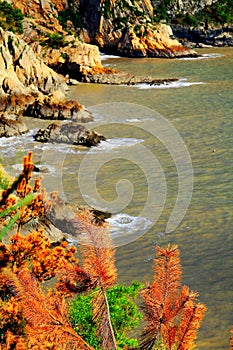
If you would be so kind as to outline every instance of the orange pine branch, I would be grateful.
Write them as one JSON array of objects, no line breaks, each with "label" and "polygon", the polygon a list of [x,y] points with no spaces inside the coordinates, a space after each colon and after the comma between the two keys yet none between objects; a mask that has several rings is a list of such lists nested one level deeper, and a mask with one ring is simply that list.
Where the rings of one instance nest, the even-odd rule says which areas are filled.
[{"label": "orange pine branch", "polygon": [[59,294],[49,293],[45,294],[39,289],[35,279],[27,268],[23,268],[16,273],[21,286],[17,288],[16,294],[22,307],[24,317],[26,321],[26,332],[28,339],[29,346],[38,346],[41,344],[52,344],[57,349],[69,349],[91,350],[92,348],[72,329],[67,320],[68,314],[64,297]]},{"label": "orange pine branch", "polygon": [[91,288],[92,288],[91,279],[89,275],[80,265],[67,262],[65,267],[63,269],[59,270],[57,275],[56,277],[58,278],[58,282],[55,287],[57,291],[58,291],[63,295],[67,297],[70,297],[76,294],[87,290]]},{"label": "orange pine branch", "polygon": [[[2,192],[2,198],[0,202],[0,213],[4,214],[6,211],[7,212],[6,216],[15,217],[16,215],[16,222],[18,225],[18,231],[20,231],[21,227],[30,221],[37,218],[42,218],[45,214],[49,212],[52,206],[53,202],[57,200],[56,196],[53,195],[49,200],[46,195],[46,191],[42,188],[41,183],[41,178],[35,179],[34,185],[30,184],[34,167],[32,159],[32,152],[29,151],[27,156],[24,157],[23,164],[23,169],[20,175],[15,181],[7,190]],[[31,199],[28,203],[22,203],[25,198]],[[7,221],[2,220],[2,224],[6,225]]]},{"label": "orange pine branch", "polygon": [[113,350],[117,348],[115,336],[111,321],[108,302],[106,294],[106,290],[116,282],[117,272],[115,265],[115,249],[113,248],[110,235],[106,225],[96,225],[94,218],[90,212],[84,211],[77,218],[78,231],[81,236],[80,241],[80,248],[83,261],[84,269],[91,277],[93,285],[97,286],[99,289],[93,300],[93,317],[94,321],[97,325],[98,333],[102,338],[102,345],[104,349],[111,349]]},{"label": "orange pine branch", "polygon": [[187,286],[181,287],[181,266],[178,247],[169,245],[167,248],[156,247],[157,257],[155,260],[154,271],[155,272],[152,284],[142,291],[142,296],[145,306],[145,313],[147,321],[147,325],[141,338],[140,349],[152,349],[157,340],[162,337],[163,342],[169,350],[177,349],[182,350],[191,350],[206,309],[202,303],[194,304],[199,293],[191,292]]}]

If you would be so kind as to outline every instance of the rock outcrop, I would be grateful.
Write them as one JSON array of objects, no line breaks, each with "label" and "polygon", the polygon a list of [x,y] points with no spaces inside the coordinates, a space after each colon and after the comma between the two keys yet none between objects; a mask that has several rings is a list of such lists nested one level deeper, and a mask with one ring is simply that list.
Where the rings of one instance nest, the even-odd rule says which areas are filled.
[{"label": "rock outcrop", "polygon": [[[212,4],[217,2],[217,0],[174,0],[167,4],[167,9],[171,17],[174,17],[180,14],[186,14],[186,13],[194,15],[207,6],[211,6]],[[155,7],[156,9],[156,3],[160,3],[157,1],[154,2]]]},{"label": "rock outcrop", "polygon": [[106,51],[132,57],[167,57],[194,56],[197,54],[185,47],[176,40],[171,38],[172,34],[171,27],[164,25],[153,23],[153,9],[151,1],[147,0],[136,1],[126,0],[107,0],[103,1],[97,0],[80,0],[80,6],[82,9],[83,20],[91,41],[98,44],[100,48]]},{"label": "rock outcrop", "polygon": [[92,116],[82,105],[75,101],[67,101],[65,97],[65,92],[67,89],[66,79],[47,66],[44,62],[32,49],[27,43],[16,35],[10,32],[4,32],[0,27],[0,136],[14,136],[25,132],[28,130],[22,119],[23,115],[48,119],[69,119],[80,122],[88,122],[93,120]]},{"label": "rock outcrop", "polygon": [[67,88],[64,78],[45,65],[43,61],[40,57],[36,56],[32,49],[21,39],[16,35],[10,32],[4,32],[0,27],[0,94],[6,93],[16,95],[23,94],[27,94],[39,92],[47,94],[48,93],[59,89],[63,91]]},{"label": "rock outcrop", "polygon": [[226,46],[233,46],[233,27],[229,27],[221,28],[223,27],[209,29],[205,29],[203,25],[198,27],[192,28],[182,25],[173,25],[173,31],[176,36],[184,45],[195,48],[209,46],[219,46],[217,47]]},{"label": "rock outcrop", "polygon": [[100,142],[105,140],[104,136],[94,131],[90,130],[84,126],[73,122],[70,122],[62,125],[60,125],[53,123],[49,125],[46,129],[40,129],[35,136],[35,140],[41,142],[63,143],[67,144],[87,146],[88,147],[95,146]]},{"label": "rock outcrop", "polygon": [[128,85],[143,84],[153,86],[153,85],[157,85],[168,84],[178,80],[178,78],[158,79],[156,79],[150,76],[135,76],[131,74],[127,73],[119,72],[118,73],[100,74],[96,74],[86,75],[83,77],[83,81],[89,83],[105,84],[118,85]]},{"label": "rock outcrop", "polygon": [[66,44],[61,48],[54,48],[47,46],[42,46],[38,43],[33,44],[32,48],[38,56],[43,57],[43,61],[50,67],[56,71],[64,75],[68,75],[72,79],[81,80],[81,77],[86,74],[90,74],[97,69],[102,71],[104,74],[105,70],[101,63],[101,59],[99,49],[96,45],[81,43],[78,39],[71,35],[63,36]]}]

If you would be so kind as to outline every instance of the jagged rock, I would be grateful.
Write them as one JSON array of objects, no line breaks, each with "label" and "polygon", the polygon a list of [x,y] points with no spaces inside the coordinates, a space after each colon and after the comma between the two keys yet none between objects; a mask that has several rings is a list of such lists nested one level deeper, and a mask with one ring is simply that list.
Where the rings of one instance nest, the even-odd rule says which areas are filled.
[{"label": "jagged rock", "polygon": [[[162,26],[161,23],[158,27],[157,32],[147,29],[146,35],[140,37],[136,35],[133,28],[128,29],[128,30],[119,42],[118,47],[118,52],[124,56],[139,57],[163,57],[165,58],[182,57],[186,56],[191,57],[197,57],[197,53],[193,50],[188,49],[179,43],[178,40],[172,39],[166,34],[171,31],[170,27],[164,24]],[[168,27],[166,31],[164,27]]]},{"label": "jagged rock", "polygon": [[167,5],[167,8],[171,17],[175,17],[179,14],[186,14],[186,13],[194,15],[195,14],[207,6],[209,6],[218,1],[216,0],[174,0],[169,2],[171,3]]},{"label": "jagged rock", "polygon": [[104,136],[94,131],[90,130],[84,126],[73,122],[70,122],[59,126],[59,125],[55,124],[51,124],[45,129],[40,129],[35,136],[35,140],[41,142],[65,143],[68,144],[79,145],[88,146],[86,147],[96,146],[100,142],[106,138]]},{"label": "jagged rock", "polygon": [[79,233],[78,228],[78,222],[77,217],[78,213],[84,211],[82,210],[88,211],[92,214],[95,222],[99,225],[103,224],[107,218],[111,217],[111,214],[107,213],[88,207],[78,207],[75,205],[66,202],[59,197],[53,205],[48,215],[49,220],[60,230],[64,233],[75,236]]},{"label": "jagged rock", "polygon": [[94,120],[93,115],[82,106],[82,105],[75,101],[71,100],[66,100],[65,95],[59,90],[54,92],[48,96],[43,96],[43,98],[37,99],[25,109],[24,115],[27,116],[44,119],[58,120],[62,120],[69,119],[77,122],[84,123],[89,122]]},{"label": "jagged rock", "polygon": [[25,16],[30,17],[37,19],[43,19],[50,22],[54,24],[58,23],[58,11],[65,10],[68,6],[68,1],[66,0],[58,0],[54,1],[50,0],[11,0],[11,2],[14,6],[16,8],[20,9]]},{"label": "jagged rock", "polygon": [[52,92],[58,88],[64,91],[67,87],[64,78],[45,65],[43,61],[38,57],[35,54],[29,46],[21,39],[16,35],[10,32],[4,32],[0,27],[0,93],[8,92],[12,95],[27,94],[38,92],[46,93]]},{"label": "jagged rock", "polygon": [[[43,229],[44,234],[48,237],[51,243],[55,244],[67,238],[67,234],[62,231],[53,224],[49,218],[45,216],[46,217],[44,217],[38,221],[34,220],[33,221],[26,224],[21,228],[20,234],[23,236],[27,236],[29,232],[36,231],[39,229]],[[6,244],[10,243],[10,238],[17,233],[18,229],[18,227],[15,223],[11,229],[3,238],[3,242]],[[2,228],[3,228],[1,224],[0,225],[0,232]]]},{"label": "jagged rock", "polygon": [[11,114],[5,113],[4,116],[0,114],[0,137],[10,137],[19,135],[27,132],[29,130],[23,121],[22,118],[14,114]]},{"label": "jagged rock", "polygon": [[174,34],[184,45],[188,45],[194,47],[205,47],[205,45],[210,46],[233,46],[233,27],[217,28],[210,29],[206,29],[202,27],[192,28],[186,26],[178,25],[172,25]]}]

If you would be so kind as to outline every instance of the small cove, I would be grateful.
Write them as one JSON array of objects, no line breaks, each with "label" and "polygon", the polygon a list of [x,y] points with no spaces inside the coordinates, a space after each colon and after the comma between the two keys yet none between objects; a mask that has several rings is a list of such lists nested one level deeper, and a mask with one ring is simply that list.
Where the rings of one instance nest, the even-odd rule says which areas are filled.
[{"label": "small cove", "polygon": [[[183,268],[183,283],[200,292],[200,300],[209,307],[196,343],[199,350],[221,350],[229,348],[230,329],[233,322],[233,272],[232,193],[233,175],[232,171],[233,149],[232,137],[233,133],[233,100],[232,96],[233,86],[233,48],[209,48],[198,52],[206,55],[202,59],[180,60],[110,58],[103,62],[116,68],[138,75],[152,75],[158,78],[179,77],[179,85],[171,86],[141,88],[140,86],[116,86],[80,84],[68,90],[68,97],[77,100],[87,107],[116,102],[126,103],[125,110],[118,114],[110,109],[107,117],[97,113],[95,123],[89,124],[107,136],[107,143],[101,145],[95,154],[110,154],[109,160],[101,166],[96,177],[97,188],[106,203],[116,198],[116,183],[122,179],[128,179],[134,186],[132,199],[123,212],[116,214],[114,222],[118,228],[125,224],[126,228],[123,235],[141,225],[142,231],[146,226],[146,233],[130,243],[119,247],[117,253],[117,262],[120,282],[129,283],[133,278],[148,282],[151,278],[155,244],[163,245],[170,243],[179,245]],[[61,189],[67,200],[84,205],[87,199],[84,189],[80,192],[78,179],[80,166],[87,153],[86,149],[60,145],[50,145],[34,143],[31,132],[19,138],[0,140],[0,146],[3,163],[12,173],[18,172],[22,157],[28,149],[33,149],[35,161],[48,167],[48,172],[44,174],[44,183],[48,191]],[[143,130],[148,120],[155,117],[157,112],[175,126],[185,143],[192,160],[194,176],[194,188],[190,205],[180,225],[172,233],[165,233],[166,224],[176,200],[178,183],[176,169],[170,155],[164,146]],[[153,174],[153,162],[144,163],[144,168],[138,167],[136,163],[124,158],[126,149],[142,158],[138,145],[144,145],[159,161],[165,175],[167,188],[166,199],[161,215],[151,228],[146,216],[140,223],[137,218],[147,199],[147,179],[143,170],[147,170]],[[164,190],[161,183],[156,190],[157,198],[151,201],[151,211],[158,209]],[[47,125],[49,121],[38,121],[27,119],[28,125],[34,129]],[[130,119],[139,124],[138,128],[123,124]],[[88,162],[86,172],[91,174],[96,165]],[[130,110],[129,103],[143,107],[141,108]],[[112,205],[106,206],[107,211]]]}]

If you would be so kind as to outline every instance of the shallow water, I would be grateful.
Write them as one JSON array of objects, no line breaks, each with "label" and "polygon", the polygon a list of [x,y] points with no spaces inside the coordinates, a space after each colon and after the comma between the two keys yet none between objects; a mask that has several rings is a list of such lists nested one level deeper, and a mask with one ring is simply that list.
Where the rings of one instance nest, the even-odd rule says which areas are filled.
[{"label": "shallow water", "polygon": [[[117,253],[117,262],[120,281],[127,283],[134,279],[151,280],[155,245],[178,244],[180,249],[183,268],[183,283],[200,292],[200,300],[207,305],[208,310],[198,337],[197,348],[201,350],[220,350],[229,348],[230,329],[233,322],[233,272],[232,193],[233,127],[232,123],[233,111],[233,48],[209,48],[198,52],[203,55],[200,59],[172,59],[174,60],[111,58],[105,57],[104,64],[139,75],[152,75],[157,78],[179,77],[179,82],[160,87],[126,86],[112,86],[83,84],[70,88],[67,97],[75,99],[87,106],[95,113],[96,121],[88,125],[105,134],[108,140],[90,152],[83,148],[66,146],[44,145],[33,142],[32,135],[37,128],[50,122],[27,120],[34,131],[20,138],[0,139],[0,146],[3,162],[13,173],[19,171],[22,155],[29,149],[33,149],[35,160],[47,168],[43,181],[48,190],[58,189],[64,198],[80,204],[91,204],[113,213],[111,222],[113,239],[119,247]],[[188,207],[180,224],[178,216],[174,218],[177,227],[171,232],[165,231],[180,189],[183,194],[180,205],[181,210]],[[186,152],[191,156],[194,181],[191,202],[188,208],[192,175]],[[188,172],[184,177],[181,170]],[[176,127],[177,135],[172,127]],[[182,138],[187,149],[181,142]]]}]

